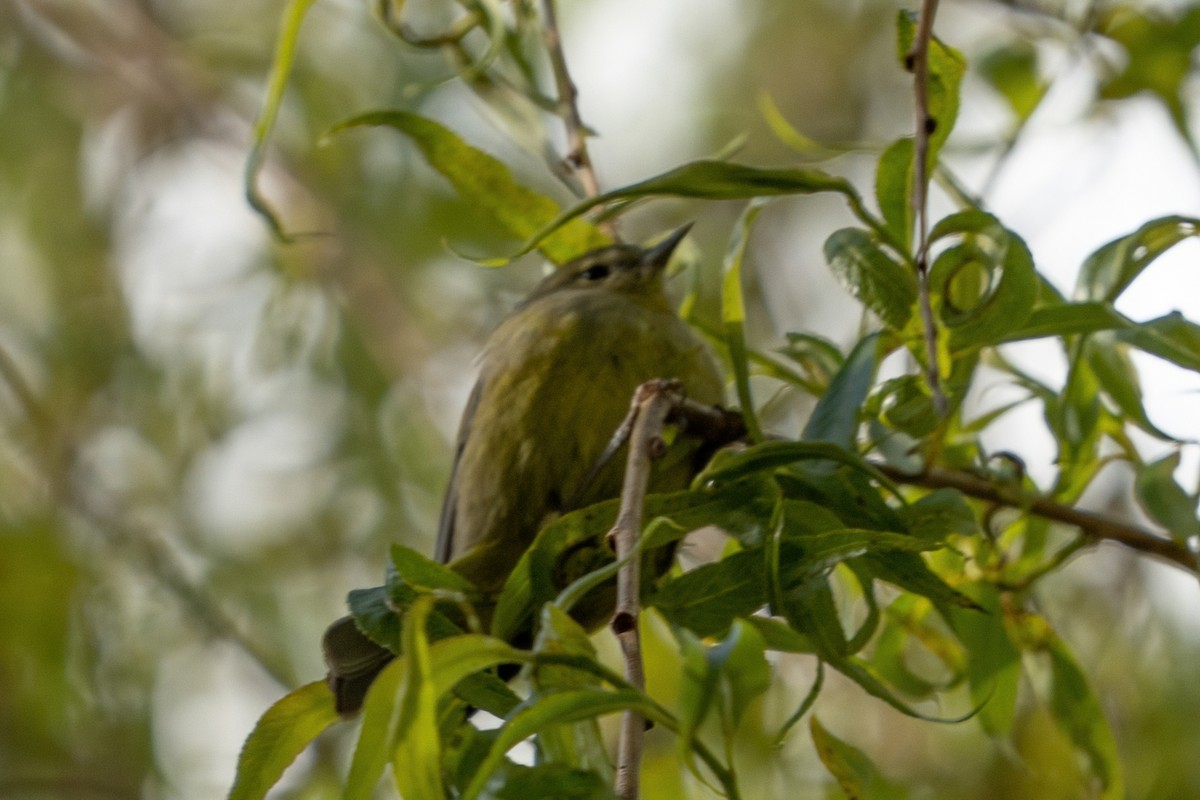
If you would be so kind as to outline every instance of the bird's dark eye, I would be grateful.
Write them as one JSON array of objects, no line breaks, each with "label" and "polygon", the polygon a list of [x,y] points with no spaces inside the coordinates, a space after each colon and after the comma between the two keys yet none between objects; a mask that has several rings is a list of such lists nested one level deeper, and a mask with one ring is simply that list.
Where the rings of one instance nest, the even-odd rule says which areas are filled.
[{"label": "bird's dark eye", "polygon": [[611,270],[609,266],[602,264],[598,264],[590,267],[581,273],[581,277],[585,280],[590,281],[600,281],[610,276]]}]

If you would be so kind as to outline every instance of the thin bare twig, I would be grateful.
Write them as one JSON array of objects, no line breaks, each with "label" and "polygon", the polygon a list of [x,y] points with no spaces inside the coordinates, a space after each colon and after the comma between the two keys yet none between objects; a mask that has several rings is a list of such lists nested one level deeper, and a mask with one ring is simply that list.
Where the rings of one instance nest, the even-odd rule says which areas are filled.
[{"label": "thin bare twig", "polygon": [[1006,491],[987,480],[966,473],[936,468],[930,468],[918,473],[908,473],[886,464],[874,463],[878,469],[896,482],[931,488],[954,488],[974,498],[1026,511],[1046,519],[1078,527],[1090,540],[1116,542],[1134,550],[1151,555],[1195,573],[1200,567],[1196,555],[1181,543],[1137,526],[1120,523],[1100,514],[1061,504],[1045,497],[1027,495],[1017,490]]},{"label": "thin bare twig", "polygon": [[936,410],[942,417],[948,413],[948,401],[942,389],[938,358],[937,335],[930,297],[928,253],[928,219],[927,210],[929,138],[939,122],[930,115],[928,85],[929,81],[928,52],[938,0],[923,0],[912,47],[907,56],[906,62],[914,77],[915,116],[914,167],[912,203],[917,219],[917,244],[916,259],[920,310],[924,331],[927,362],[926,373]]},{"label": "thin bare twig", "polygon": [[[684,401],[679,382],[656,380],[641,385],[636,392],[631,409],[630,443],[617,520],[610,534],[618,560],[624,559],[634,548],[641,532],[644,505],[652,462],[664,454],[663,428],[668,418]],[[618,574],[616,607],[611,625],[621,647],[625,662],[625,679],[638,690],[644,690],[645,681],[638,625],[640,574],[640,557],[627,559]],[[634,800],[640,796],[640,772],[645,726],[644,718],[633,710],[623,714],[620,735],[615,789],[621,800]]]},{"label": "thin bare twig", "polygon": [[[578,109],[578,90],[571,77],[566,62],[557,20],[555,0],[541,0],[543,37],[555,80],[558,98],[558,114],[563,120],[566,133],[567,151],[563,161],[575,172],[586,197],[594,197],[600,193],[600,186],[587,148],[586,129]],[[600,224],[601,230],[617,239],[615,225],[611,220]]]}]

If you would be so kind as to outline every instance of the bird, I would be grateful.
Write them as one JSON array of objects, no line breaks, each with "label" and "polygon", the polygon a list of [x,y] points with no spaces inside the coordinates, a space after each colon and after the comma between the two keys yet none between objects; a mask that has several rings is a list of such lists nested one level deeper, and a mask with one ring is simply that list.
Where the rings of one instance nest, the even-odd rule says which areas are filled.
[{"label": "bird", "polygon": [[[664,272],[673,252],[691,229],[689,223],[648,248],[619,243],[592,250],[564,264],[540,282],[495,329],[483,347],[478,378],[463,413],[455,445],[453,469],[440,514],[434,557],[473,583],[483,596],[495,596],[539,531],[562,514],[620,495],[624,458],[612,458],[600,463],[612,436],[625,417],[637,386],[654,379],[678,380],[688,398],[710,406],[721,403],[725,381],[707,344],[674,310],[665,291]],[[349,616],[331,624],[322,640],[337,712],[352,716],[359,708],[372,681],[394,655],[365,636]],[[684,489],[700,468],[706,451],[698,442],[680,440],[654,469],[649,489],[658,492]],[[613,609],[595,607],[572,611],[588,627],[597,627]],[[611,605],[611,594],[599,593],[590,602]]]}]

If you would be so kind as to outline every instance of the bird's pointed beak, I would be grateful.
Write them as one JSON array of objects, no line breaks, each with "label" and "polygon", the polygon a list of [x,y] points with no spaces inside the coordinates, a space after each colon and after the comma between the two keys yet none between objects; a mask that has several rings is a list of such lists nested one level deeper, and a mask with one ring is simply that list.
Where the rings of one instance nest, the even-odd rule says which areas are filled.
[{"label": "bird's pointed beak", "polygon": [[693,224],[689,222],[676,230],[663,240],[655,245],[643,251],[642,258],[642,264],[658,271],[666,267],[674,251],[690,230]]}]

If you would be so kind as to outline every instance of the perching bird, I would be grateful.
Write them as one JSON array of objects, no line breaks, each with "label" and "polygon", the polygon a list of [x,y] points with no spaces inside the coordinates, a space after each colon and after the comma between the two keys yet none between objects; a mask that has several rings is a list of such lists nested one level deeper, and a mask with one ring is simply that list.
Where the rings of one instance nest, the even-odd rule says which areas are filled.
[{"label": "perching bird", "polygon": [[[690,227],[686,225],[650,249],[621,244],[594,250],[566,264],[544,279],[491,334],[482,355],[480,375],[461,420],[452,475],[442,508],[435,556],[472,582],[485,596],[497,593],[541,528],[566,512],[619,496],[625,458],[614,458],[595,469],[639,385],[655,378],[678,379],[691,400],[716,405],[723,396],[723,379],[705,343],[674,311],[665,293],[663,275],[671,255]],[[331,685],[339,713],[352,713],[360,707],[368,686],[394,654],[365,637],[348,616],[331,625],[323,640]],[[656,465],[650,486],[652,492],[683,489],[702,465],[696,462],[701,443],[681,438],[666,459]],[[589,626],[599,625],[612,608],[577,608],[572,612]]]}]

